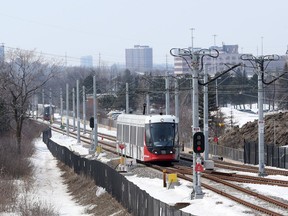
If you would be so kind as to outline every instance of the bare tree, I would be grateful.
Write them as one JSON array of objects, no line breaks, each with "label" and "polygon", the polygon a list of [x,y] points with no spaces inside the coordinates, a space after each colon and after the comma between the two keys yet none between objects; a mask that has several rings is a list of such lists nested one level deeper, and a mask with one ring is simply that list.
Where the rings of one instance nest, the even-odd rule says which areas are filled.
[{"label": "bare tree", "polygon": [[0,66],[0,87],[2,96],[5,102],[5,105],[11,113],[14,121],[9,125],[15,130],[17,145],[18,153],[21,154],[21,138],[22,126],[24,121],[27,117],[27,112],[30,98],[36,93],[38,89],[44,86],[51,78],[55,76],[57,71],[59,71],[59,67],[54,63],[50,63],[46,61],[41,55],[36,55],[36,51],[28,51],[17,49],[7,51],[5,57],[5,61]]}]

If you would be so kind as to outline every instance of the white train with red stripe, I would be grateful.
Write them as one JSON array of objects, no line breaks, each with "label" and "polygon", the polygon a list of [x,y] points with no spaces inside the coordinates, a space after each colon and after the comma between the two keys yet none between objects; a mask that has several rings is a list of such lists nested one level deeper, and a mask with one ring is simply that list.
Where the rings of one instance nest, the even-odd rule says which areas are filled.
[{"label": "white train with red stripe", "polygon": [[146,115],[124,114],[120,114],[117,119],[117,151],[135,159],[146,162],[159,161],[179,161],[179,153],[178,118],[172,115]]}]

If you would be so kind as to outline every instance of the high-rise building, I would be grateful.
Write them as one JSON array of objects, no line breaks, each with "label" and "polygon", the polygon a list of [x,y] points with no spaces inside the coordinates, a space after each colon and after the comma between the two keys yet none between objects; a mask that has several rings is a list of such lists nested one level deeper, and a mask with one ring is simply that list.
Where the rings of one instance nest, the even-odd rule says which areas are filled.
[{"label": "high-rise building", "polygon": [[125,50],[126,64],[126,68],[130,70],[130,71],[147,72],[152,70],[153,68],[153,52],[151,47],[147,46],[134,45],[134,48],[130,48]]},{"label": "high-rise building", "polygon": [[83,67],[93,67],[93,58],[90,54],[89,56],[82,56],[80,60],[80,65]]}]

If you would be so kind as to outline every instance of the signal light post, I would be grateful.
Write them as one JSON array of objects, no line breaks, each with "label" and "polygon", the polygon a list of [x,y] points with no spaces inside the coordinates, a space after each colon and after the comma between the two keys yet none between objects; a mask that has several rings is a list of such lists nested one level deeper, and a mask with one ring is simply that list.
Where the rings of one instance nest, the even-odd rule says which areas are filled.
[{"label": "signal light post", "polygon": [[[218,52],[213,57],[212,51],[207,49],[203,49],[197,52],[193,52],[193,46],[192,49],[182,49],[174,48],[170,50],[170,54],[175,57],[182,57],[180,58],[191,57],[191,65],[188,65],[192,72],[193,79],[193,84],[192,95],[193,99],[192,106],[193,111],[192,118],[192,125],[193,143],[193,147],[195,142],[199,139],[200,143],[205,136],[200,132],[199,121],[199,102],[198,83],[199,79],[198,76],[200,71],[199,66],[205,55],[209,56],[213,58],[218,57]],[[193,190],[191,194],[191,199],[203,198],[204,195],[201,188],[200,179],[200,170],[198,170],[196,176],[196,159],[198,165],[200,160],[201,163],[201,157],[200,152],[204,151],[204,146],[202,149],[200,144],[198,149],[196,145],[195,147],[196,148],[193,154]],[[199,149],[199,151],[196,150]],[[204,145],[204,140],[203,143]]]},{"label": "signal light post", "polygon": [[253,67],[257,68],[258,82],[258,148],[259,166],[259,170],[258,175],[261,176],[267,176],[267,173],[265,172],[264,149],[264,129],[265,125],[263,111],[263,102],[264,98],[263,93],[264,95],[263,88],[263,84],[268,85],[274,82],[287,73],[286,71],[274,79],[268,82],[267,83],[264,79],[264,64],[265,60],[269,65],[269,62],[279,60],[279,56],[277,55],[267,55],[258,57],[258,58],[252,55],[242,55],[241,58],[244,61],[248,61],[251,63]]},{"label": "signal light post", "polygon": [[193,149],[194,153],[203,153],[205,149],[205,143],[204,134],[201,132],[196,132],[193,136]]},{"label": "signal light post", "polygon": [[[193,90],[192,94],[193,98],[193,102],[192,107],[193,111],[192,120],[193,148],[194,151],[193,156],[193,190],[191,194],[191,199],[203,198],[203,193],[201,187],[200,176],[201,178],[200,172],[202,172],[203,168],[201,164],[201,157],[200,153],[203,153],[205,150],[205,140],[204,133],[200,132],[199,121],[199,101],[198,88],[198,84],[204,86],[208,84],[233,69],[241,65],[242,64],[235,65],[222,73],[218,76],[208,82],[203,83],[199,82],[199,74],[203,69],[203,59],[206,55],[211,58],[218,58],[219,54],[218,50],[212,49],[202,49],[198,51],[193,52],[193,46],[192,49],[185,49],[173,48],[170,50],[170,54],[175,57],[179,57],[183,58],[187,62],[186,58],[190,57],[191,61],[191,66],[189,63],[188,65],[192,72],[193,80]],[[208,144],[207,142],[207,150],[208,148]]]}]

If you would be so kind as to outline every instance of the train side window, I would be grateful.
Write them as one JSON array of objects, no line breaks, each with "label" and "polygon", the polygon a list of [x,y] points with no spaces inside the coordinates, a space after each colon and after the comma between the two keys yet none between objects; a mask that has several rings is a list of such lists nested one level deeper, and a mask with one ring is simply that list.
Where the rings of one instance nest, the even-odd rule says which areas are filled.
[{"label": "train side window", "polygon": [[122,141],[122,125],[121,124],[117,124],[117,139],[118,141]]},{"label": "train side window", "polygon": [[124,133],[123,141],[128,143],[129,141],[129,125],[124,125],[123,128],[124,132],[123,135]]},{"label": "train side window", "polygon": [[144,135],[145,129],[142,127],[137,127],[137,145],[140,146],[144,146]]},{"label": "train side window", "polygon": [[136,126],[131,126],[130,129],[130,143],[134,145],[136,145]]}]

